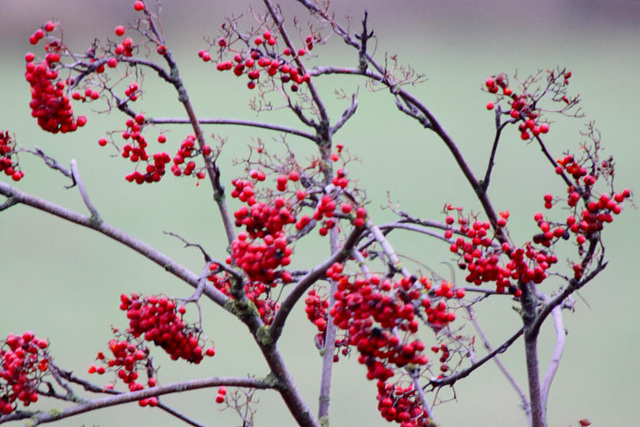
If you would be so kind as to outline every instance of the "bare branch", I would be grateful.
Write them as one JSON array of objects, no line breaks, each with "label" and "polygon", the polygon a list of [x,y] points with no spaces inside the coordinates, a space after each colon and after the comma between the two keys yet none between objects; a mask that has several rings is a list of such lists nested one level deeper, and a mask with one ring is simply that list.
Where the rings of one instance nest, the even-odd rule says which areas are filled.
[{"label": "bare branch", "polygon": [[98,409],[107,407],[111,407],[127,403],[138,401],[146,398],[193,390],[223,386],[246,387],[261,389],[268,389],[274,387],[267,382],[251,378],[216,377],[193,380],[161,386],[154,387],[134,392],[120,394],[94,400],[57,411],[45,412],[37,414],[29,414],[30,422],[32,426],[53,422]]},{"label": "bare branch", "polygon": [[[530,405],[526,395],[516,380],[506,368],[496,353],[493,359],[494,362],[518,395],[521,401],[522,407],[528,420],[530,414]],[[466,306],[465,308],[469,314],[471,322],[481,339],[486,349],[491,353],[493,350],[491,345],[479,324],[476,317],[472,306]]]},{"label": "bare branch", "polygon": [[[317,140],[315,136],[311,134],[291,127],[267,123],[241,119],[224,119],[209,118],[205,119],[198,119],[198,122],[202,125],[233,125],[259,128],[281,132],[301,137],[313,141]],[[158,124],[190,124],[190,119],[171,118],[154,118],[149,120],[149,123]]]},{"label": "bare branch", "polygon": [[[65,220],[94,230],[106,236],[111,238],[142,255],[191,286],[197,288],[200,277],[149,245],[104,222],[96,223],[93,219],[49,202],[18,190],[7,184],[0,182],[0,194],[10,198],[19,203],[27,205]],[[223,308],[229,298],[213,287],[207,287],[204,293],[207,297]]]},{"label": "bare branch", "polygon": [[91,202],[89,198],[88,194],[82,180],[78,168],[76,159],[72,159],[70,163],[71,167],[72,176],[74,184],[77,185],[85,205],[91,213],[91,217],[94,221],[101,222],[100,216],[98,212]]},{"label": "bare branch", "polygon": [[543,408],[546,408],[551,385],[554,379],[564,350],[566,338],[566,331],[563,324],[563,320],[561,311],[562,307],[559,305],[552,309],[552,314],[556,337],[556,342],[548,368],[542,382],[541,391]]},{"label": "bare branch", "polygon": [[459,380],[465,378],[488,361],[492,360],[497,355],[505,352],[524,332],[524,328],[521,328],[505,342],[481,359],[468,368],[458,372],[456,374],[440,379],[434,379],[430,380],[428,385],[434,388],[446,385],[452,385]]}]

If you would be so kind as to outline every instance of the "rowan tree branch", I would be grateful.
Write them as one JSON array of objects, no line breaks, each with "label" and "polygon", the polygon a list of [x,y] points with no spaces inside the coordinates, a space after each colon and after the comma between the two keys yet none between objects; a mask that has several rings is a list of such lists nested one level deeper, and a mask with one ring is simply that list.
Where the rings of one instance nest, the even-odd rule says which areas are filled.
[{"label": "rowan tree branch", "polygon": [[[301,137],[316,142],[316,137],[312,134],[287,126],[241,119],[227,119],[205,118],[203,119],[198,119],[199,125],[235,125],[239,126],[260,128],[284,133]],[[174,118],[151,118],[148,123],[159,124],[190,124],[190,119]]]},{"label": "rowan tree branch", "polygon": [[556,341],[549,365],[542,382],[541,391],[543,408],[546,410],[550,389],[558,369],[565,345],[566,337],[567,332],[564,327],[562,315],[562,307],[559,305],[552,309],[551,315],[552,314],[556,337]]},{"label": "rowan tree branch", "polygon": [[489,353],[484,357],[469,367],[450,376],[439,379],[433,379],[428,382],[427,386],[431,386],[432,388],[441,387],[447,385],[452,385],[459,380],[469,376],[474,371],[492,359],[497,355],[505,352],[524,332],[524,328],[518,329],[518,331],[502,344]]},{"label": "rowan tree branch", "polygon": [[[197,288],[200,277],[151,246],[108,224],[103,221],[97,222],[92,217],[88,217],[21,191],[5,183],[0,182],[0,194],[14,201],[34,208],[68,221],[96,231],[116,241],[140,254],[191,286]],[[220,306],[225,307],[228,297],[213,287],[208,285],[203,292],[208,298]]]},{"label": "rowan tree branch", "polygon": [[32,413],[28,412],[16,413],[16,417],[9,416],[0,418],[0,422],[29,418],[29,425],[34,426],[57,421],[91,411],[137,401],[142,399],[193,390],[223,386],[236,387],[246,387],[258,389],[265,389],[274,388],[270,383],[260,380],[252,378],[218,377],[199,379],[159,386],[154,387],[134,392],[124,393],[98,399],[56,411],[51,411],[39,413]]}]

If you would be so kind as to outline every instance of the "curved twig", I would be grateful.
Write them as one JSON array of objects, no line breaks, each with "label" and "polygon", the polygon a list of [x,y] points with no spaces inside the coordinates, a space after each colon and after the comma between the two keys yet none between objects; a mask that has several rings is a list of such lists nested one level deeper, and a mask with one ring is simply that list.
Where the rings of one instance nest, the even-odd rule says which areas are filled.
[{"label": "curved twig", "polygon": [[[240,119],[226,119],[206,118],[197,120],[202,125],[233,125],[260,128],[275,131],[277,131],[301,137],[312,141],[316,141],[316,137],[311,134],[291,127],[262,122]],[[190,124],[190,119],[173,118],[151,118],[148,123],[157,124]]]}]

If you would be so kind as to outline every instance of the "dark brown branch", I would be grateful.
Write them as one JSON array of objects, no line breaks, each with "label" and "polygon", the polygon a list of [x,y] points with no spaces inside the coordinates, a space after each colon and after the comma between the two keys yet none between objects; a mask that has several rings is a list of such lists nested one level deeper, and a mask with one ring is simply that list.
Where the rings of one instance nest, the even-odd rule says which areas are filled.
[{"label": "dark brown branch", "polygon": [[314,268],[299,281],[287,296],[280,306],[278,311],[270,328],[271,337],[274,342],[278,340],[282,332],[282,330],[290,312],[296,304],[304,295],[309,288],[320,279],[324,278],[326,271],[332,264],[342,262],[350,257],[351,250],[356,244],[365,230],[364,228],[355,228],[340,249],[329,258]]},{"label": "dark brown branch", "polygon": [[597,267],[590,273],[579,280],[573,279],[570,280],[568,285],[557,295],[541,308],[537,314],[535,321],[532,324],[530,329],[532,334],[537,335],[541,327],[545,320],[551,313],[555,307],[562,304],[569,296],[583,287],[592,280],[602,271],[606,268],[608,262],[604,260],[601,260]]},{"label": "dark brown branch", "polygon": [[[198,122],[202,125],[233,125],[259,128],[281,132],[297,136],[313,141],[317,140],[315,136],[306,132],[290,127],[255,121],[240,119],[220,119],[210,118],[208,119],[198,119]],[[154,124],[190,124],[190,119],[171,118],[154,118],[148,121]]]},{"label": "dark brown branch", "polygon": [[496,356],[498,354],[504,353],[524,332],[524,328],[522,328],[501,345],[468,368],[448,377],[440,379],[436,379],[429,381],[428,385],[434,388],[448,385],[452,385],[459,380],[469,376],[474,371]]}]

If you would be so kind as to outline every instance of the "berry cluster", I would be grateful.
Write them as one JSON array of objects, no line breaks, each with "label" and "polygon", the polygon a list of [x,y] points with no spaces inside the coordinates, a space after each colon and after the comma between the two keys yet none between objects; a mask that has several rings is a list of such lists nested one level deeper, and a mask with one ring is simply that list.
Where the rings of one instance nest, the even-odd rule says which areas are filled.
[{"label": "berry cluster", "polygon": [[13,181],[20,181],[25,174],[19,169],[15,142],[11,137],[8,131],[0,131],[0,172],[4,172],[4,174],[11,177]]},{"label": "berry cluster", "polygon": [[[425,277],[403,277],[395,282],[374,275],[366,278],[354,278],[343,274],[343,265],[335,264],[327,270],[327,277],[337,282],[334,306],[329,308],[326,299],[319,296],[315,290],[310,291],[305,301],[307,316],[319,330],[318,341],[322,344],[326,328],[327,314],[332,316],[337,327],[347,333],[347,338],[337,341],[338,346],[352,346],[359,352],[358,362],[367,367],[367,379],[378,381],[379,397],[379,409],[383,417],[389,421],[395,421],[406,426],[421,426],[428,417],[422,406],[419,398],[411,388],[405,390],[389,382],[397,374],[403,375],[401,368],[424,368],[428,362],[424,343],[415,337],[419,327],[419,317],[424,319],[437,331],[456,319],[455,313],[447,310],[446,298],[464,298],[464,290],[453,290],[450,282],[444,282],[432,293],[434,301],[427,296],[433,284]],[[341,351],[346,354],[346,348]]]},{"label": "berry cluster", "polygon": [[[228,50],[234,54],[233,60],[219,61],[216,67],[218,71],[232,71],[237,76],[247,75],[249,81],[247,85],[248,89],[254,89],[262,73],[266,74],[270,77],[280,76],[280,80],[285,84],[291,82],[290,90],[296,92],[303,83],[309,83],[311,78],[309,74],[292,64],[292,60],[306,55],[308,50],[313,49],[314,39],[311,35],[306,38],[305,42],[307,49],[302,48],[294,53],[289,47],[285,48],[279,54],[276,46],[277,40],[270,30],[264,30],[261,36],[256,36],[249,45],[249,52],[239,52],[231,48],[229,41],[225,38],[218,39],[217,44],[222,52]],[[205,63],[211,60],[211,54],[205,50],[199,50],[198,55]]]},{"label": "berry cluster", "polygon": [[218,388],[218,391],[215,400],[217,404],[221,404],[225,402],[226,398],[226,393],[227,391],[225,386],[222,386]]},{"label": "berry cluster", "polygon": [[212,346],[204,351],[201,341],[199,328],[195,325],[183,323],[182,317],[186,310],[184,306],[176,307],[175,301],[164,296],[154,296],[142,297],[136,294],[128,295],[122,293],[120,309],[127,311],[127,316],[130,320],[128,331],[135,338],[142,336],[145,341],[153,341],[155,345],[162,347],[171,356],[172,360],[184,359],[192,363],[199,364],[205,355],[212,356],[216,353]]},{"label": "berry cluster", "polygon": [[443,343],[439,346],[435,345],[431,348],[432,352],[437,353],[441,351],[441,355],[438,361],[441,363],[440,368],[441,373],[438,378],[443,378],[445,373],[450,370],[449,366],[446,363],[449,359],[451,355],[450,351],[447,345]]},{"label": "berry cluster", "polygon": [[323,336],[326,330],[327,320],[327,310],[329,306],[329,302],[326,298],[322,298],[316,291],[315,289],[311,289],[305,299],[305,311],[309,320],[316,326],[321,336],[319,339]]},{"label": "berry cluster", "polygon": [[[176,176],[184,175],[189,176],[194,172],[196,165],[194,161],[189,161],[185,162],[186,159],[194,158],[202,152],[203,155],[210,156],[212,152],[211,146],[205,145],[201,151],[195,147],[196,137],[194,134],[190,134],[185,138],[173,159],[173,164],[171,168],[172,173]],[[203,171],[200,171],[195,174],[198,179],[203,179],[205,175]],[[162,134],[157,141],[164,143],[164,137]],[[180,165],[184,165],[183,169]]]},{"label": "berry cluster", "polygon": [[403,427],[421,427],[429,425],[429,416],[422,404],[413,384],[410,384],[406,387],[386,383],[383,381],[377,381],[378,392],[377,396],[378,402],[378,408],[383,418],[390,422],[394,422],[398,423]]},{"label": "berry cluster", "polygon": [[16,401],[20,401],[25,407],[38,400],[38,388],[49,367],[50,357],[47,351],[49,344],[47,340],[36,337],[33,332],[26,332],[21,335],[9,334],[5,340],[0,341],[0,414],[8,415],[16,409]]},{"label": "berry cluster", "polygon": [[[134,119],[127,119],[126,124],[126,129],[122,134],[122,138],[130,142],[124,145],[120,155],[134,163],[146,162],[146,166],[143,172],[135,171],[125,176],[127,181],[139,184],[159,182],[166,173],[166,166],[173,161],[171,171],[175,176],[194,175],[199,179],[203,179],[205,175],[204,171],[195,172],[196,164],[193,160],[185,162],[185,159],[194,158],[202,151],[195,148],[195,135],[190,134],[183,142],[172,160],[168,152],[157,152],[150,158],[147,152],[148,143],[142,134],[142,130],[145,119],[144,114],[137,114]],[[209,146],[205,146],[202,153],[208,156],[213,152]],[[161,144],[166,143],[166,135],[160,135],[157,140]],[[106,146],[108,142],[106,138],[101,138],[98,142],[100,146]]]},{"label": "berry cluster", "polygon": [[[88,374],[96,374],[103,375],[108,370],[115,372],[117,378],[123,381],[128,387],[129,391],[138,391],[144,389],[144,385],[137,381],[139,378],[139,370],[143,370],[147,372],[148,379],[147,383],[149,387],[155,387],[158,381],[152,376],[154,373],[149,355],[149,349],[142,341],[134,339],[130,336],[123,340],[113,339],[109,341],[108,345],[113,357],[107,358],[103,352],[98,353],[96,359],[101,365],[91,364],[88,370]],[[140,406],[157,406],[158,402],[157,398],[153,397],[151,398],[143,399],[139,401]],[[105,387],[111,390],[114,386],[113,382]],[[119,331],[114,330],[115,334]]]},{"label": "berry cluster", "polygon": [[[457,222],[459,226],[458,233],[465,235],[459,237],[450,246],[450,251],[459,255],[458,266],[462,269],[467,269],[469,273],[464,280],[479,286],[484,283],[494,282],[498,293],[508,292],[518,296],[522,293],[510,280],[516,281],[540,283],[547,277],[546,270],[558,261],[556,256],[544,249],[536,250],[531,243],[527,243],[524,248],[513,248],[506,242],[498,244],[495,233],[491,234],[491,226],[489,222],[473,221],[461,215],[461,209],[448,205],[445,210],[458,212]],[[509,217],[509,211],[499,212],[498,228],[504,227]],[[451,226],[456,220],[449,214],[446,219],[446,223]],[[509,261],[501,262],[503,253],[508,255]],[[451,238],[452,230],[447,230],[444,237]]]},{"label": "berry cluster", "polygon": [[65,93],[66,82],[58,79],[58,73],[55,65],[60,62],[59,45],[52,41],[47,47],[49,52],[41,63],[35,63],[35,54],[29,53],[25,56],[26,64],[25,77],[31,87],[31,98],[30,107],[32,111],[31,115],[36,118],[39,126],[44,130],[55,134],[59,132],[63,133],[75,131],[86,124],[87,120],[85,116],[80,116],[74,119],[73,112],[69,97]]},{"label": "berry cluster", "polygon": [[[549,124],[539,122],[540,114],[536,109],[535,102],[531,94],[526,93],[520,94],[516,94],[509,86],[505,75],[502,74],[497,76],[492,76],[485,81],[485,86],[490,93],[497,94],[501,91],[501,95],[510,99],[510,109],[508,113],[512,119],[522,120],[518,128],[520,132],[520,136],[522,140],[529,140],[532,136],[536,136],[549,132]],[[494,102],[487,103],[487,109],[492,110],[495,106]],[[565,84],[568,82],[567,77]]]}]

